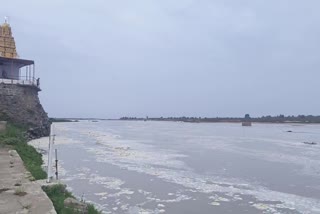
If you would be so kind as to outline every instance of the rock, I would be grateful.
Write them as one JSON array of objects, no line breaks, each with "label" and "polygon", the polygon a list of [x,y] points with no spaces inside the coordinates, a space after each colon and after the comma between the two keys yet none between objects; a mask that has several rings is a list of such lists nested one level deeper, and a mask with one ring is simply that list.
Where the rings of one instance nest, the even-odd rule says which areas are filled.
[{"label": "rock", "polygon": [[25,138],[29,141],[35,139],[36,139],[47,136],[50,134],[50,126],[49,124],[45,126],[44,126],[29,128],[27,132],[25,134]]},{"label": "rock", "polygon": [[66,208],[67,207],[75,210],[76,211],[80,212],[84,214],[87,214],[88,212],[88,207],[86,203],[83,203],[73,198],[67,198],[64,200],[64,204]]}]

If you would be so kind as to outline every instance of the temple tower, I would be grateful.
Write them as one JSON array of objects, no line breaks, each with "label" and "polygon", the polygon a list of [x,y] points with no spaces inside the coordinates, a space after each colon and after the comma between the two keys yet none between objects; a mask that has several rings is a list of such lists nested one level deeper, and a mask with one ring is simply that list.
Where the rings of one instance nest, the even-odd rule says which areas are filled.
[{"label": "temple tower", "polygon": [[13,58],[17,58],[18,56],[16,49],[15,42],[14,37],[13,39],[11,28],[9,24],[8,24],[6,20],[4,24],[0,26],[0,54],[2,57]]},{"label": "temple tower", "polygon": [[5,23],[0,26],[0,82],[7,83],[13,83],[20,84],[37,86],[39,89],[39,80],[35,79],[35,65],[33,60],[20,59],[17,53],[15,41],[14,37],[13,37],[11,28],[9,24],[5,20]]},{"label": "temple tower", "polygon": [[49,119],[41,104],[38,96],[38,92],[41,91],[39,78],[36,78],[35,73],[35,64],[33,60],[21,59],[18,55],[15,42],[10,25],[6,20],[4,24],[0,25],[0,121],[3,120],[30,127],[34,130],[38,130],[39,134],[35,134],[40,136],[48,134],[49,128]]}]

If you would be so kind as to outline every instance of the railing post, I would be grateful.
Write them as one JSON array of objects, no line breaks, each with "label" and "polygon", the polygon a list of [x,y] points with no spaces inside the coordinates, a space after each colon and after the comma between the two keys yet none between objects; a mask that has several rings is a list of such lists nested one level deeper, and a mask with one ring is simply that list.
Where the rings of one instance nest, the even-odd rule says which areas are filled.
[{"label": "railing post", "polygon": [[35,64],[33,64],[33,82],[35,79]]}]

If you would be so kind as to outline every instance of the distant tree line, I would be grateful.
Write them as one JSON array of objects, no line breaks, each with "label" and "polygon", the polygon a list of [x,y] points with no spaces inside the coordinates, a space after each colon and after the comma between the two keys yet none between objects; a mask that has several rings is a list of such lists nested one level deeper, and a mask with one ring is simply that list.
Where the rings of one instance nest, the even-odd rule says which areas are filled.
[{"label": "distant tree line", "polygon": [[122,120],[135,120],[147,121],[145,120],[152,121],[170,121],[191,122],[240,122],[249,121],[253,122],[270,123],[320,123],[320,116],[307,115],[289,116],[282,115],[272,116],[268,115],[268,116],[257,117],[255,118],[251,118],[249,114],[246,114],[245,117],[239,118],[241,117],[217,117],[213,118],[201,117],[184,117],[186,116],[180,117],[160,117],[152,118],[148,117],[144,118],[138,117],[123,117],[119,119]]},{"label": "distant tree line", "polygon": [[56,122],[78,122],[78,120],[63,118],[49,118],[49,122],[51,123]]}]

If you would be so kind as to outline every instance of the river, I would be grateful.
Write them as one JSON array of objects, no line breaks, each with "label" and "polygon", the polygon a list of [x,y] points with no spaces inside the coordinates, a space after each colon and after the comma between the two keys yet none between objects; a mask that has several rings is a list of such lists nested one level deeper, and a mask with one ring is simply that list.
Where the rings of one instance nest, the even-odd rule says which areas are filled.
[{"label": "river", "polygon": [[[222,213],[320,213],[320,125],[278,124],[255,124],[251,127],[243,127],[239,124],[233,123],[199,123],[136,121],[83,121],[68,123],[55,123],[56,142],[55,146],[58,150],[60,169],[60,178],[75,195],[93,203],[105,213],[168,213],[172,214],[201,213],[205,214]],[[302,142],[318,142],[318,145],[309,145]],[[41,147],[39,141],[36,146]]]}]

